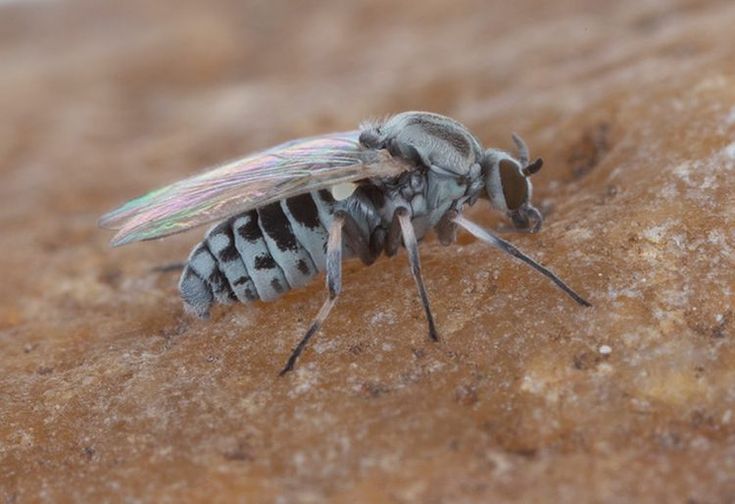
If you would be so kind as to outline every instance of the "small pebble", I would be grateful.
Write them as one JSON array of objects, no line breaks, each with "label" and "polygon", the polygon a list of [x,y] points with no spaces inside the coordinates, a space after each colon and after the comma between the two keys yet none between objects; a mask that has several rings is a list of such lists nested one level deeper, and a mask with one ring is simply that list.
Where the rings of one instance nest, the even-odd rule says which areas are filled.
[{"label": "small pebble", "polygon": [[610,346],[606,345],[601,345],[598,350],[600,354],[604,355],[608,355],[611,354],[612,350],[612,349]]}]

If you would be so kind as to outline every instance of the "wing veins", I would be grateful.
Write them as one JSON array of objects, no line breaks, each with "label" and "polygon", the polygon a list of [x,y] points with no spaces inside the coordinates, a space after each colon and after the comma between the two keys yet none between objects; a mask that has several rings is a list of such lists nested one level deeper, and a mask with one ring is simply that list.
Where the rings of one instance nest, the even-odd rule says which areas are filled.
[{"label": "wing veins", "polygon": [[111,242],[116,246],[136,241],[153,239],[180,232],[283,199],[345,182],[396,175],[411,168],[408,164],[392,157],[385,151],[364,150],[357,140],[360,132],[352,131],[292,141],[175,183],[132,200],[102,217],[99,225],[119,230]]}]

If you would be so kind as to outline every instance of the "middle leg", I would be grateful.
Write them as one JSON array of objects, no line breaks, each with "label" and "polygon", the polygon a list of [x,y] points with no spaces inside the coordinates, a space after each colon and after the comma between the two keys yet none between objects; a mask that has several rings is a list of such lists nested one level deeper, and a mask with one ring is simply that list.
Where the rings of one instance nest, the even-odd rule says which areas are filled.
[{"label": "middle leg", "polygon": [[428,295],[422,278],[418,247],[418,243],[414,231],[409,212],[406,208],[401,207],[397,209],[395,214],[399,222],[403,238],[404,244],[407,250],[411,271],[417,286],[424,311],[427,319],[429,331],[429,337],[434,341],[438,341],[438,334],[436,329]]}]

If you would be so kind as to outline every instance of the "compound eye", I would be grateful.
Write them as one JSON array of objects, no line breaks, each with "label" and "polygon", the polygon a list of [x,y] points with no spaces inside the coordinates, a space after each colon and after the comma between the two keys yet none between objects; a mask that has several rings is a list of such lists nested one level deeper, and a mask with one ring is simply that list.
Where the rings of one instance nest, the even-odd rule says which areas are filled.
[{"label": "compound eye", "polygon": [[499,171],[501,183],[507,207],[510,210],[515,210],[519,208],[528,201],[528,184],[526,179],[521,173],[516,163],[506,159],[499,161]]}]

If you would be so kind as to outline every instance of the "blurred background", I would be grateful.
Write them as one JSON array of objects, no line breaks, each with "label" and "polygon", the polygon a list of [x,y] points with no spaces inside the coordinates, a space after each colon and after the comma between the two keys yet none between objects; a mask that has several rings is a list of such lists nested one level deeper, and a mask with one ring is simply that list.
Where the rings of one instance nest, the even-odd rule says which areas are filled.
[{"label": "blurred background", "polygon": [[[735,3],[729,0],[303,1],[2,1],[0,5],[0,348],[0,493],[6,502],[129,500],[237,500],[252,502],[334,502],[651,501],[723,502],[735,500],[735,449],[732,329],[734,248],[731,177],[735,154]],[[181,311],[173,276],[150,275],[151,267],[185,258],[201,231],[111,251],[96,218],[125,200],[203,168],[295,137],[355,128],[362,120],[413,109],[444,113],[466,124],[486,146],[512,149],[511,132],[518,132],[546,163],[533,182],[548,223],[540,235],[511,237],[601,307],[581,313],[531,274],[466,238],[449,250],[430,240],[422,249],[426,277],[445,341],[433,348],[423,340],[423,322],[403,256],[365,269],[348,265],[345,294],[313,350],[290,382],[274,375],[323,297],[321,281],[276,303],[221,309],[207,326],[188,320]],[[479,203],[469,215],[486,226],[499,222]]]},{"label": "blurred background", "polygon": [[[486,145],[511,148],[509,131],[535,136],[536,143],[562,143],[567,123],[583,121],[593,129],[609,119],[610,100],[617,94],[634,95],[636,86],[665,80],[664,74],[688,64],[718,57],[729,48],[712,46],[701,33],[680,34],[694,21],[730,5],[727,1],[653,0],[624,4],[590,0],[499,2],[430,0],[417,5],[412,2],[189,2],[4,1],[2,7],[0,54],[2,61],[0,141],[0,167],[18,186],[3,188],[17,195],[19,187],[34,188],[9,205],[19,216],[45,205],[48,212],[102,211],[112,202],[210,165],[292,137],[354,127],[363,119],[411,109],[425,109],[448,114],[466,123]],[[559,180],[569,163],[548,166]]]}]

